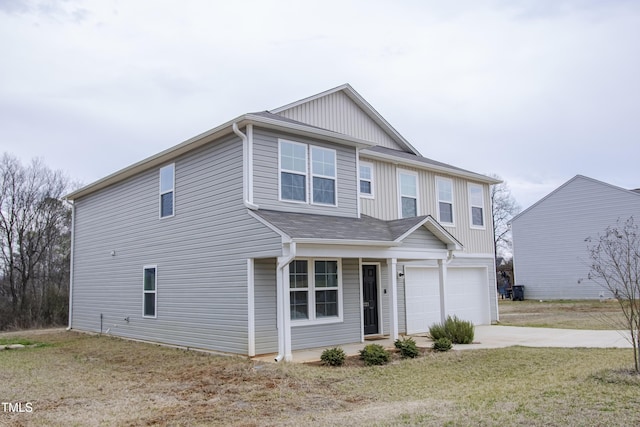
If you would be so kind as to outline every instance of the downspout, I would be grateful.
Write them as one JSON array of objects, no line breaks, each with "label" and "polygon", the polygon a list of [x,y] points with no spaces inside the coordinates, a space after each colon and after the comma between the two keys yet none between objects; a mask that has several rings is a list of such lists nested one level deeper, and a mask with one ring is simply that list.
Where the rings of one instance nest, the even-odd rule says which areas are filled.
[{"label": "downspout", "polygon": [[287,256],[279,258],[276,274],[277,276],[277,294],[278,302],[277,307],[281,306],[277,313],[278,339],[278,354],[275,358],[276,363],[282,361],[290,350],[285,344],[287,337],[286,329],[290,331],[290,319],[287,315],[287,308],[289,305],[289,293],[285,291],[285,284],[284,270],[296,256],[296,243],[292,241],[289,244],[289,252]]},{"label": "downspout", "polygon": [[68,326],[65,330],[71,330],[72,326],[73,300],[73,295],[74,259],[74,255],[75,223],[75,205],[72,201],[64,200],[71,206],[72,214],[71,222],[70,239],[70,268],[69,291],[69,317]]},{"label": "downspout", "polygon": [[232,126],[233,132],[242,139],[243,143],[243,195],[244,205],[249,209],[254,210],[258,210],[260,206],[253,204],[253,175],[252,171],[253,165],[253,139],[252,124],[247,124],[247,132],[248,136],[244,134],[240,131],[236,122],[234,122]]}]

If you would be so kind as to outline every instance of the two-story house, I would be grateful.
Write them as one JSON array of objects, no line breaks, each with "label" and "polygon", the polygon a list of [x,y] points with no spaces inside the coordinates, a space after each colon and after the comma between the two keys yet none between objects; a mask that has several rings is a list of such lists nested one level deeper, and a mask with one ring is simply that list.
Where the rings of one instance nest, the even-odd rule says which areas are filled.
[{"label": "two-story house", "polygon": [[244,115],[67,195],[73,206],[72,272],[69,328],[105,332],[124,337],[246,355],[276,353],[278,359],[291,359],[292,350],[365,341],[366,336],[422,333],[451,313],[480,325],[497,320],[492,229],[488,187],[495,179],[425,158],[347,84],[277,109]]}]

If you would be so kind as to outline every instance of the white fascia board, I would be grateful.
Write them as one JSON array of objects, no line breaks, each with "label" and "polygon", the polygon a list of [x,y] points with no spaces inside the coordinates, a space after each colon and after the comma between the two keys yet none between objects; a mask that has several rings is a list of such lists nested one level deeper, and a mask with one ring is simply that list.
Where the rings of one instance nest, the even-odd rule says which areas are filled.
[{"label": "white fascia board", "polygon": [[351,246],[365,246],[388,247],[399,246],[401,243],[386,241],[362,240],[327,239],[307,238],[295,238],[294,241],[299,244],[307,244],[328,245]]},{"label": "white fascia board", "polygon": [[281,236],[283,244],[287,243],[291,243],[293,241],[291,237],[283,231],[278,228],[266,220],[249,209],[247,209],[247,213],[254,218],[270,229],[276,233]]},{"label": "white fascia board", "polygon": [[376,160],[381,160],[390,163],[408,166],[423,170],[431,171],[464,178],[470,179],[477,182],[485,183],[491,185],[501,183],[502,181],[480,174],[468,172],[453,168],[448,168],[443,166],[428,164],[417,160],[413,160],[396,157],[392,157],[379,153],[369,151],[367,152],[361,152],[361,157]]},{"label": "white fascia board", "polygon": [[399,260],[419,260],[446,259],[448,255],[448,250],[434,250],[413,248],[393,247],[381,247],[379,248],[368,246],[324,245],[316,244],[298,244],[296,255],[300,257],[329,257],[352,258],[363,258],[382,259],[395,258]]}]

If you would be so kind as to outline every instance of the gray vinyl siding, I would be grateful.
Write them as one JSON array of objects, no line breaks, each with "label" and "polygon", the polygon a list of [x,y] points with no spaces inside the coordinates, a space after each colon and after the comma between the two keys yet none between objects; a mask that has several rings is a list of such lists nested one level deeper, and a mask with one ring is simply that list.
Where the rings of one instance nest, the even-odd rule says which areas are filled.
[{"label": "gray vinyl siding", "polygon": [[343,322],[338,324],[332,324],[301,326],[292,326],[291,330],[292,336],[292,350],[336,345],[357,342],[361,341],[361,325],[360,282],[359,263],[358,259],[345,259],[342,262],[343,300]]},{"label": "gray vinyl siding", "polygon": [[[117,184],[76,200],[72,328],[100,332],[100,317],[102,313],[102,332],[119,336],[234,353],[246,354],[248,350],[247,293],[247,258],[281,255],[281,238],[248,214],[242,199],[242,146],[238,138],[229,138],[175,159],[175,217],[159,219],[159,168],[154,168]],[[157,318],[142,318],[142,268],[147,265],[157,265]]]},{"label": "gray vinyl siding", "polygon": [[[254,161],[254,202],[259,205],[261,209],[267,209],[303,213],[308,213],[350,217],[357,217],[357,208],[356,153],[355,148],[337,145],[301,137],[282,134],[255,128],[253,137]],[[278,138],[337,150],[336,151],[337,163],[337,206],[330,206],[284,201],[279,200]]]},{"label": "gray vinyl siding", "polygon": [[414,172],[418,174],[419,199],[418,215],[429,215],[438,220],[438,202],[436,190],[436,176],[451,179],[453,183],[454,201],[454,226],[442,225],[463,244],[465,253],[476,253],[489,254],[494,253],[489,190],[489,185],[475,182],[483,187],[484,215],[485,229],[476,229],[471,227],[470,212],[470,205],[468,193],[468,183],[473,182],[463,178],[434,173],[429,171],[409,167],[397,166],[390,162],[385,162],[364,157],[361,159],[374,165],[374,198],[360,198],[361,213],[384,220],[399,219],[399,209],[397,175],[398,169]]},{"label": "gray vinyl siding", "polygon": [[305,123],[376,143],[388,148],[403,150],[381,127],[377,124],[357,105],[342,92],[336,92],[277,113],[282,116]]},{"label": "gray vinyl siding", "polygon": [[430,249],[446,249],[446,245],[425,228],[424,227],[420,227],[412,233],[403,240],[402,245],[404,247],[408,247]]},{"label": "gray vinyl siding", "polygon": [[[586,238],[590,237],[597,238],[598,233],[603,233],[607,226],[614,226],[619,218],[625,219],[631,216],[640,217],[640,194],[628,191],[585,177],[577,176],[515,218],[512,223],[515,278],[517,285],[524,285],[525,299],[596,299],[604,289],[587,278],[589,270]],[[611,297],[609,293],[605,292],[604,297]]]},{"label": "gray vinyl siding", "polygon": [[272,258],[270,259],[256,259],[254,264],[255,324],[255,342],[256,354],[261,354],[276,353],[278,349],[277,310],[277,300],[276,277],[277,259]]}]

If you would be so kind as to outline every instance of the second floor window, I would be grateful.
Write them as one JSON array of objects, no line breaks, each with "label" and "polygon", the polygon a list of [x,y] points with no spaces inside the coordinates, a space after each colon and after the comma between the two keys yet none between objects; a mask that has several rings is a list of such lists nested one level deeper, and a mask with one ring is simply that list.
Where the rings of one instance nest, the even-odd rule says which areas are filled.
[{"label": "second floor window", "polygon": [[437,177],[436,179],[438,200],[438,218],[439,222],[452,225],[454,223],[453,216],[453,183],[451,179]]},{"label": "second floor window", "polygon": [[475,184],[469,184],[468,189],[469,195],[469,199],[471,218],[471,226],[475,228],[484,228],[484,204],[483,189],[481,185]]},{"label": "second floor window", "polygon": [[284,140],[279,140],[280,199],[287,201],[337,206],[337,175],[336,150]]},{"label": "second floor window", "polygon": [[401,218],[406,218],[418,216],[418,193],[417,174],[409,171],[398,171],[398,176],[400,199],[400,210]]},{"label": "second floor window", "polygon": [[175,164],[171,164],[160,168],[160,217],[162,218],[172,216],[174,215],[174,208],[175,204],[174,199]]},{"label": "second floor window", "polygon": [[359,186],[360,196],[365,197],[373,198],[373,165],[369,163],[360,162],[359,169]]}]

